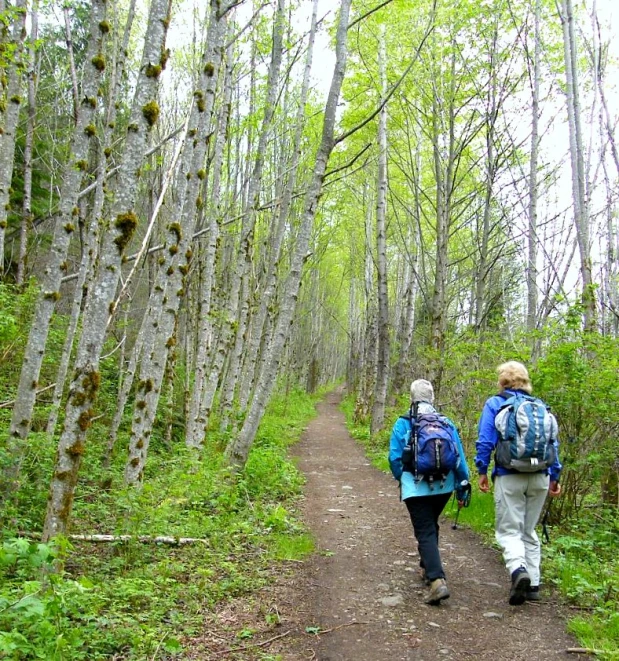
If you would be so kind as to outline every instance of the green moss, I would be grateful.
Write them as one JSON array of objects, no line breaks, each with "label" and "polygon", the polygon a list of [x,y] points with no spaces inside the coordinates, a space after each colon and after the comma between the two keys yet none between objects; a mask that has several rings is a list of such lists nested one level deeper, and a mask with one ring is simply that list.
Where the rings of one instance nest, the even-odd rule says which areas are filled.
[{"label": "green moss", "polygon": [[101,381],[101,374],[97,371],[92,371],[89,373],[85,374],[82,380],[82,387],[85,394],[87,398],[91,401],[95,398],[96,394],[100,387]]},{"label": "green moss", "polygon": [[80,407],[84,405],[86,401],[86,397],[84,393],[82,392],[75,392],[71,398],[71,404],[76,407]]},{"label": "green moss", "polygon": [[79,216],[79,208],[76,206],[74,206],[72,210],[72,216],[74,217]]},{"label": "green moss", "polygon": [[136,402],[136,408],[141,409],[139,410],[146,408],[146,404],[145,400],[138,400],[140,401]]},{"label": "green moss", "polygon": [[139,128],[138,124],[136,123],[130,123],[127,128],[128,132],[138,132]]},{"label": "green moss", "polygon": [[204,72],[208,78],[213,76],[215,71],[215,67],[213,63],[209,62],[204,67]]},{"label": "green moss", "polygon": [[170,54],[170,49],[162,49],[162,51],[160,61],[160,65],[162,69],[162,70],[166,68],[167,62],[169,58]]},{"label": "green moss", "polygon": [[167,339],[166,346],[168,348],[170,348],[176,345],[176,340],[174,336],[171,337]]},{"label": "green moss", "polygon": [[108,158],[110,157],[112,153],[112,149],[109,147],[108,147],[104,149],[104,154],[106,158]]},{"label": "green moss", "polygon": [[11,97],[10,101],[13,103],[18,105],[22,103],[22,99],[21,96],[17,95],[15,95]]},{"label": "green moss", "polygon": [[144,446],[144,441],[141,437],[137,442],[136,444],[136,448],[141,450]]},{"label": "green moss", "polygon": [[142,109],[142,113],[147,122],[150,127],[154,126],[158,119],[160,111],[158,104],[153,100],[144,105]]},{"label": "green moss", "polygon": [[188,136],[190,137],[194,137],[197,133],[197,129],[192,129],[188,131]]},{"label": "green moss", "polygon": [[60,299],[60,294],[57,290],[52,292],[45,292],[43,296],[44,299],[49,300],[56,302]]},{"label": "green moss", "polygon": [[204,180],[206,177],[206,172],[204,169],[200,169],[199,171],[198,169],[197,175],[200,180]]},{"label": "green moss", "polygon": [[145,74],[147,77],[155,79],[159,77],[162,71],[162,67],[158,64],[154,65],[149,63],[146,67]]},{"label": "green moss", "polygon": [[174,244],[169,247],[168,251],[170,255],[174,255],[177,254],[179,249],[177,244]]},{"label": "green moss", "polygon": [[99,29],[102,34],[106,34],[110,32],[110,25],[108,21],[102,20],[104,21],[99,22]]},{"label": "green moss", "polygon": [[171,223],[168,227],[168,230],[175,235],[177,243],[181,241],[182,235],[182,230],[181,225],[177,222],[173,222],[175,223]]},{"label": "green moss", "polygon": [[92,64],[99,72],[103,72],[105,69],[106,64],[104,56],[100,53],[98,54],[92,58],[91,62]]},{"label": "green moss", "polygon": [[85,432],[90,427],[93,414],[93,409],[89,409],[82,412],[78,419],[78,425],[81,430]]},{"label": "green moss", "polygon": [[86,126],[84,130],[85,134],[89,137],[91,137],[95,136],[97,131],[95,126],[92,124],[90,124]]},{"label": "green moss", "polygon": [[169,266],[169,268],[167,270],[167,275],[170,276],[174,273],[174,268],[173,266]]},{"label": "green moss", "polygon": [[96,97],[84,97],[83,102],[82,100],[82,105],[87,106],[88,106],[94,110],[97,106],[97,101]]},{"label": "green moss", "polygon": [[186,276],[188,272],[189,269],[187,265],[180,265],[179,268],[180,273],[184,276]]},{"label": "green moss", "polygon": [[191,248],[188,248],[185,254],[185,257],[187,261],[190,261],[193,255]]},{"label": "green moss", "polygon": [[114,240],[114,242],[117,246],[120,254],[122,254],[130,241],[134,233],[138,223],[138,219],[136,215],[132,210],[126,213],[118,215],[114,223],[115,227],[121,233]]},{"label": "green moss", "polygon": [[73,233],[75,230],[75,225],[72,223],[67,223],[63,226],[66,233],[69,234]]},{"label": "green moss", "polygon": [[76,166],[78,170],[82,171],[86,171],[88,168],[88,162],[85,160],[80,160],[76,162]]},{"label": "green moss", "polygon": [[204,205],[201,196],[198,196],[196,200],[196,208],[200,210],[201,209],[202,209]]}]

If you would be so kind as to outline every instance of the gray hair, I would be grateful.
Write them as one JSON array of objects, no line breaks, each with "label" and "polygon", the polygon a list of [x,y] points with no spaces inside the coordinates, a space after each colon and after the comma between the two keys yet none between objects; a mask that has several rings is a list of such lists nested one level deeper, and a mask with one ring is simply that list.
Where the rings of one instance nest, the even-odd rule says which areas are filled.
[{"label": "gray hair", "polygon": [[412,382],[410,388],[412,402],[426,402],[432,404],[434,400],[434,393],[432,384],[427,380],[423,379],[419,379]]}]

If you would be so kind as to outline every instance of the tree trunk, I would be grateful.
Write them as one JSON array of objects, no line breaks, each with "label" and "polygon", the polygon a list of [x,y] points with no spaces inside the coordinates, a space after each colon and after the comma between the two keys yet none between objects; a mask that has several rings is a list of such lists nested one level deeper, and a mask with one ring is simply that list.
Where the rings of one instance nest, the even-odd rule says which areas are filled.
[{"label": "tree trunk", "polygon": [[38,12],[39,0],[34,0],[31,12],[31,32],[28,47],[28,68],[27,72],[28,88],[28,104],[24,156],[24,187],[22,209],[22,217],[20,229],[19,252],[16,277],[16,285],[23,286],[26,276],[26,263],[29,231],[32,223],[32,185],[33,165],[32,160],[35,128],[36,124],[36,75],[37,61],[36,44],[38,37]]},{"label": "tree trunk", "polygon": [[582,299],[584,311],[584,330],[594,330],[597,324],[596,313],[596,298],[593,284],[590,245],[589,216],[582,133],[579,95],[577,46],[574,28],[572,0],[562,0],[562,9],[560,17],[563,29],[564,56],[566,75],[566,96],[570,141],[570,154],[572,170],[572,185],[574,217],[580,260],[580,271],[582,283]]},{"label": "tree trunk", "polygon": [[[387,104],[384,103],[379,115],[378,141],[379,149],[376,222],[377,262],[377,290],[378,312],[377,326],[378,334],[377,361],[376,379],[374,391],[370,429],[373,436],[384,427],[385,407],[390,366],[389,317],[386,243],[386,199],[388,178],[387,167]],[[387,91],[386,62],[385,26],[381,25],[381,31],[379,53],[379,61],[382,103],[386,101]]]},{"label": "tree trunk", "polygon": [[23,361],[15,404],[10,425],[11,452],[18,466],[24,447],[24,442],[30,429],[39,377],[52,317],[57,302],[60,297],[60,285],[67,268],[67,256],[70,242],[75,230],[79,211],[77,207],[79,188],[86,169],[88,152],[91,141],[96,140],[96,131],[94,123],[97,103],[97,92],[103,69],[103,44],[106,33],[99,26],[105,23],[106,5],[105,0],[95,0],[92,5],[90,38],[85,60],[86,66],[81,97],[84,101],[80,104],[78,119],[71,142],[70,159],[65,168],[61,193],[60,206],[55,224],[51,248],[41,280],[40,293],[37,301]]},{"label": "tree trunk", "polygon": [[185,294],[185,281],[192,255],[193,234],[198,214],[204,203],[201,198],[201,182],[206,178],[205,165],[208,140],[211,130],[215,94],[226,31],[226,19],[220,17],[219,0],[212,0],[211,13],[206,39],[206,49],[202,59],[201,72],[194,98],[189,134],[196,137],[192,142],[186,145],[189,167],[185,176],[187,183],[180,219],[168,225],[165,256],[160,265],[161,272],[165,274],[163,291],[154,290],[152,294],[160,304],[150,304],[151,309],[161,308],[152,349],[143,351],[127,460],[124,477],[125,483],[135,485],[141,483],[168,358],[174,352],[177,341],[176,330],[180,303]]},{"label": "tree trunk", "polygon": [[346,40],[351,0],[342,0],[336,39],[336,62],[325,110],[321,143],[317,153],[311,183],[306,195],[304,209],[290,270],[283,293],[280,313],[272,340],[265,353],[256,390],[242,428],[237,438],[233,439],[226,449],[227,461],[238,468],[242,468],[245,464],[274,385],[285,344],[290,332],[290,325],[294,314],[302,273],[303,265],[306,259],[312,229],[328,160],[334,145],[334,130],[337,106],[345,70],[347,57]]},{"label": "tree trunk", "polygon": [[152,0],[144,42],[144,47],[119,174],[110,192],[110,229],[103,233],[97,273],[87,295],[83,319],[83,328],[77,350],[73,376],[66,407],[64,429],[59,441],[57,458],[51,483],[46,516],[42,536],[44,541],[66,532],[72,510],[73,498],[85,443],[86,434],[94,414],[93,408],[100,383],[99,363],[115,293],[119,280],[124,252],[132,237],[139,220],[134,210],[140,166],[143,160],[148,138],[160,112],[156,100],[159,74],[164,63],[166,34],[170,19],[171,0]]},{"label": "tree trunk", "polygon": [[4,274],[5,267],[4,260],[6,227],[7,229],[11,186],[14,163],[15,146],[17,137],[16,133],[22,100],[21,92],[22,88],[23,52],[26,34],[25,27],[27,8],[27,0],[16,0],[14,8],[14,22],[12,28],[8,52],[12,49],[12,53],[8,56],[7,69],[3,74],[2,87],[7,90],[2,104],[3,110],[0,116],[0,179],[0,276]]}]

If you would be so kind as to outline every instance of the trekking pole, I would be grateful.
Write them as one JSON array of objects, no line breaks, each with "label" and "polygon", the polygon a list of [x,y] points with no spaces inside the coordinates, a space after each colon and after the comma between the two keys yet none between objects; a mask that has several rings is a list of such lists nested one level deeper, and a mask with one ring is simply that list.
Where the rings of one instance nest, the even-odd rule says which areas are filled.
[{"label": "trekking pole", "polygon": [[467,507],[470,505],[471,497],[471,486],[468,480],[463,480],[454,492],[454,497],[457,501],[458,505],[458,509],[455,520],[452,526],[453,531],[454,530],[458,529],[458,521],[460,512],[463,507]]}]

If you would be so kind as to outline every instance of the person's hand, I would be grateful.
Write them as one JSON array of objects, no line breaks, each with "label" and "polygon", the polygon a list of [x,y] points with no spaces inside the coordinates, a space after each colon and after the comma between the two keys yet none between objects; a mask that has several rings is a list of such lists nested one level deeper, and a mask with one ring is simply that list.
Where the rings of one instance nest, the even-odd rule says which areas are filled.
[{"label": "person's hand", "polygon": [[560,483],[555,480],[551,481],[550,480],[549,489],[549,495],[552,497],[558,497],[561,493],[562,489]]},{"label": "person's hand", "polygon": [[483,474],[479,476],[479,478],[478,485],[481,492],[486,493],[490,492],[490,486],[487,474]]}]

